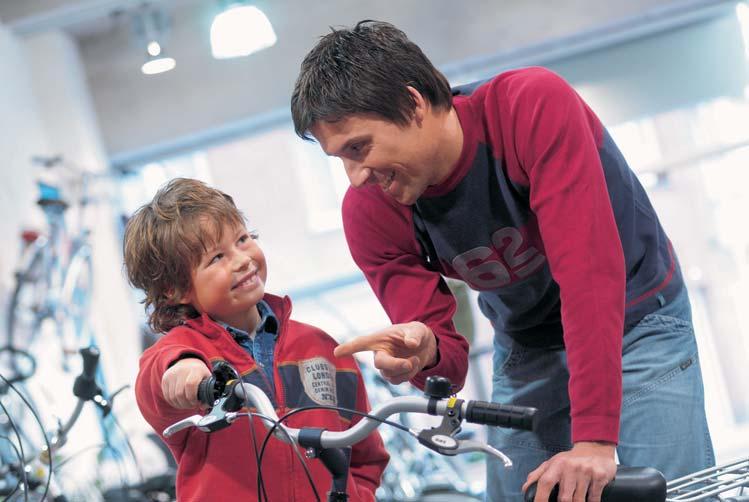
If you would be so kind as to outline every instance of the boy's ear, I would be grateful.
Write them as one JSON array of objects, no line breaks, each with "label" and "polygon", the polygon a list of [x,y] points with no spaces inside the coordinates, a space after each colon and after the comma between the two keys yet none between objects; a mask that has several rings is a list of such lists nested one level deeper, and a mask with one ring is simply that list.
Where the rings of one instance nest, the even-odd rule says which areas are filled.
[{"label": "boy's ear", "polygon": [[169,302],[175,305],[184,304],[192,304],[192,290],[182,293],[177,291],[173,289],[166,292],[166,296]]}]

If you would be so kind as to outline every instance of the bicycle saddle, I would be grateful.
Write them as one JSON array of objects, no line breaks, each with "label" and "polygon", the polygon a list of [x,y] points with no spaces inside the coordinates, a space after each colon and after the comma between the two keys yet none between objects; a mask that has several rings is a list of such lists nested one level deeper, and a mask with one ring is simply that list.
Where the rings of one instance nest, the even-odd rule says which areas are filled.
[{"label": "bicycle saddle", "polygon": [[[615,479],[604,488],[602,496],[602,502],[664,502],[666,498],[666,481],[663,475],[656,469],[647,467],[628,467],[618,466]],[[525,494],[524,502],[532,502],[536,494],[537,487],[535,482],[528,489]],[[549,502],[557,502],[558,485],[552,491],[549,498]]]}]

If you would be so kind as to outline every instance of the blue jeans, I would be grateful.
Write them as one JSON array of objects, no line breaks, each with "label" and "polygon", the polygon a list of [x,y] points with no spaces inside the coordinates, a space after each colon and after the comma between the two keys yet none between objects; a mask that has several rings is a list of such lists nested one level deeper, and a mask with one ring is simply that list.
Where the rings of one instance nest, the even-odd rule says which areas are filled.
[{"label": "blue jeans", "polygon": [[[625,334],[623,340],[623,401],[620,433],[617,454],[622,465],[656,467],[669,480],[714,465],[714,456],[705,414],[703,386],[686,287],[673,301],[645,317]],[[570,409],[567,386],[569,378],[565,351],[523,347],[503,333],[496,333],[495,340],[493,390],[493,402],[533,406],[539,409],[540,418],[538,430],[533,432],[496,428],[490,429],[489,442],[507,454],[513,461],[513,467],[506,470],[498,461],[490,460],[487,464],[487,500],[494,502],[522,502],[521,488],[529,472],[554,454],[571,449],[570,424]]]}]

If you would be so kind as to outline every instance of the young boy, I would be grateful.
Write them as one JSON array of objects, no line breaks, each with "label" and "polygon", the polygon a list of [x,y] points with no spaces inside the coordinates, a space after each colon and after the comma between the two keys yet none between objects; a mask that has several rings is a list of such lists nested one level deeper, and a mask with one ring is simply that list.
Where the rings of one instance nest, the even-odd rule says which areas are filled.
[{"label": "young boy", "polygon": [[[290,320],[291,300],[264,293],[267,270],[266,259],[231,197],[194,179],[174,179],[158,191],[151,202],[139,208],[126,225],[124,245],[125,266],[131,284],[144,291],[150,326],[156,331],[168,333],[142,355],[136,385],[137,402],[142,414],[159,435],[169,425],[198,412],[197,387],[200,381],[211,374],[211,366],[219,362],[230,363],[245,381],[260,387],[271,399],[279,416],[299,407],[311,405],[331,405],[368,412],[369,406],[361,375],[353,358],[334,358],[335,341],[319,329]],[[257,500],[257,467],[251,431],[244,418],[228,428],[209,434],[191,428],[164,439],[178,463],[176,489],[180,501],[234,500]],[[264,455],[262,469],[265,491],[270,501],[304,501],[315,499],[304,470],[290,445],[271,438]],[[353,447],[348,488],[352,500],[374,501],[374,494],[389,457],[378,434],[374,433]],[[345,412],[318,410],[293,415],[286,423],[291,427],[318,427],[330,430],[345,430],[361,418]],[[306,461],[318,492],[323,496],[331,487],[331,477],[319,461]],[[251,419],[259,443],[268,431],[260,419]]]}]

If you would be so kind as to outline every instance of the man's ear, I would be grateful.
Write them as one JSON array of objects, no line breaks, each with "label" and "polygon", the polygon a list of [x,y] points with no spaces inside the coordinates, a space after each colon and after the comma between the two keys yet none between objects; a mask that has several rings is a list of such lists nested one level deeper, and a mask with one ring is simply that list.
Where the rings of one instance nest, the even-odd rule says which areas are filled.
[{"label": "man's ear", "polygon": [[415,105],[413,112],[413,119],[418,127],[420,127],[429,108],[429,103],[424,97],[418,90],[411,86],[407,86],[408,91],[411,95]]}]

